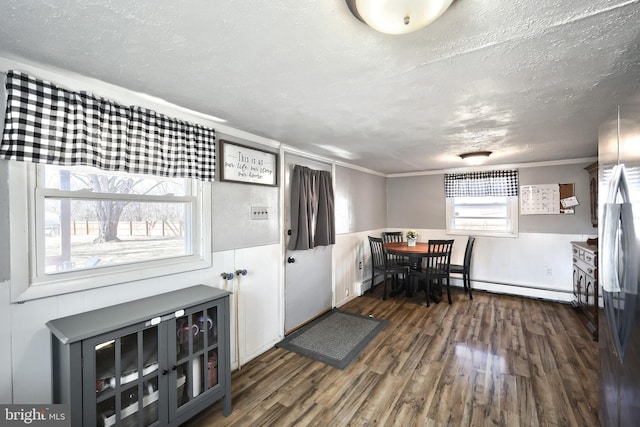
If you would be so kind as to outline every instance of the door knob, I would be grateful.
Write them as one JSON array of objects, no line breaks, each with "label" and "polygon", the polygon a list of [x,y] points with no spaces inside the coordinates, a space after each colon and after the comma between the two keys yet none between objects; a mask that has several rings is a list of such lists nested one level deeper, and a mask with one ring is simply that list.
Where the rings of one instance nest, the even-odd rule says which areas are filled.
[{"label": "door knob", "polygon": [[295,259],[292,257],[288,257],[287,259],[287,263],[295,263]]}]

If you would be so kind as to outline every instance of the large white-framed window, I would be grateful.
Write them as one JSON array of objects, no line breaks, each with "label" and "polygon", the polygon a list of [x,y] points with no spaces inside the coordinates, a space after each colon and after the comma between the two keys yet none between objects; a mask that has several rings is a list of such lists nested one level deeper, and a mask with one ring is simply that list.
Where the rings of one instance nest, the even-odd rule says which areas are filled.
[{"label": "large white-framed window", "polygon": [[448,173],[444,175],[446,206],[446,234],[469,234],[490,236],[517,237],[518,233],[518,197],[519,183],[517,170],[491,170],[485,171],[458,173]]},{"label": "large white-framed window", "polygon": [[518,196],[481,196],[479,197],[456,197],[446,198],[446,230],[447,234],[479,235],[492,236],[517,237],[518,233]]},{"label": "large white-framed window", "polygon": [[9,162],[11,268],[12,272],[12,301],[21,301],[201,269],[211,266],[211,183],[185,178],[174,179],[103,171],[82,166],[57,166],[19,162]]},{"label": "large white-framed window", "polygon": [[[9,163],[11,301],[19,301],[193,271],[211,265],[211,183],[215,175],[215,129],[175,118],[138,105],[126,105],[83,90],[77,92],[17,70],[8,70],[6,74],[6,112],[0,151],[0,157]],[[156,177],[182,177],[188,180],[168,180]],[[94,166],[100,170],[87,171],[80,165]],[[45,165],[65,165],[62,169]]]}]

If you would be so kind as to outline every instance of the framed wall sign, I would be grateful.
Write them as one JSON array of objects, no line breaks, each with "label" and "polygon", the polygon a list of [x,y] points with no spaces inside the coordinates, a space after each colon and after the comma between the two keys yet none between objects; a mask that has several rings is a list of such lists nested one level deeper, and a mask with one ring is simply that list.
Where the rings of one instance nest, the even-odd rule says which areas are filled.
[{"label": "framed wall sign", "polygon": [[277,154],[246,146],[232,142],[220,140],[220,177],[221,181],[228,181],[260,185],[277,186]]}]

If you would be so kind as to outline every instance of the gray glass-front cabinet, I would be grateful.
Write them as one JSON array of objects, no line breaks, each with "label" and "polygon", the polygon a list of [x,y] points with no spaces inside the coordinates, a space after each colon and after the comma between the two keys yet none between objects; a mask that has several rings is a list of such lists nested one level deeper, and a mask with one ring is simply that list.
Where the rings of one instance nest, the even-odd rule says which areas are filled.
[{"label": "gray glass-front cabinet", "polygon": [[231,411],[229,314],[229,292],[202,285],[46,322],[52,333],[53,402],[70,404],[71,426],[160,426],[181,424],[218,400],[223,399],[223,413],[228,416]]}]

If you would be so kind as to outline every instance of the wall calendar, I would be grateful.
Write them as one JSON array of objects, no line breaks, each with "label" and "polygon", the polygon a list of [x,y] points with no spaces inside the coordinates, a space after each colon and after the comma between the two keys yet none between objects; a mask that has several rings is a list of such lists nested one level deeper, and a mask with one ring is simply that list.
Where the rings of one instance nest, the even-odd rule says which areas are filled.
[{"label": "wall calendar", "polygon": [[574,214],[574,206],[579,205],[574,193],[574,188],[573,184],[540,184],[538,185],[526,185],[520,187],[520,215],[550,214]]},{"label": "wall calendar", "polygon": [[560,196],[558,184],[544,184],[542,185],[529,185],[520,187],[520,211],[521,215],[540,214],[560,214]]}]

